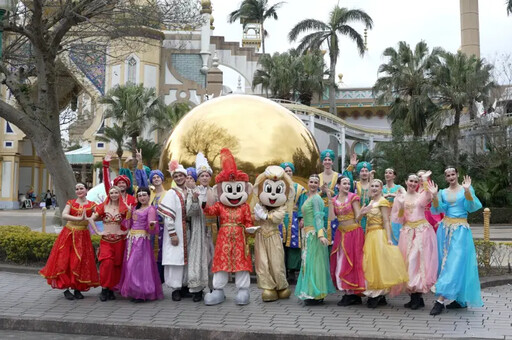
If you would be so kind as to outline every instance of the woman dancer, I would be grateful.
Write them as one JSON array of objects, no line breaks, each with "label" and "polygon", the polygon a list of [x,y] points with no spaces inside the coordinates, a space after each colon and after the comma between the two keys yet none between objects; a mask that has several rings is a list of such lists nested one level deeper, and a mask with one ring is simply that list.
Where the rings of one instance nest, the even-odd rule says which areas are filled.
[{"label": "woman dancer", "polygon": [[[121,225],[126,218],[128,208],[120,197],[122,191],[116,186],[112,186],[105,202],[96,207],[95,212],[92,216],[89,221],[94,231],[102,237],[99,249],[98,260],[100,263],[99,269],[100,275],[100,283],[102,290],[99,297],[101,301],[111,300],[115,300],[114,289],[120,281],[125,243],[125,238],[126,232]],[[99,219],[103,220],[104,230],[99,232],[94,221]]]},{"label": "woman dancer", "polygon": [[[400,185],[394,183],[396,176],[396,171],[390,167],[385,170],[385,177],[386,183],[383,188],[383,197],[385,198],[393,205],[396,195],[400,192],[404,193],[404,188]],[[392,240],[394,245],[398,245],[398,242],[400,234],[401,224],[396,222],[391,221],[392,234],[391,232]]]},{"label": "woman dancer", "polygon": [[367,206],[364,206],[360,211],[360,216],[367,216],[366,238],[363,250],[364,254],[363,259],[363,267],[364,273],[367,283],[367,290],[363,293],[368,296],[367,304],[369,308],[375,308],[379,305],[383,305],[387,304],[385,297],[388,292],[391,296],[399,294],[402,291],[404,284],[408,282],[408,277],[404,260],[398,247],[394,246],[391,240],[390,215],[389,208],[390,204],[386,199],[382,197],[382,192],[383,182],[375,178],[370,184],[370,192],[372,199]]},{"label": "woman dancer", "polygon": [[332,244],[333,234],[335,233],[337,226],[337,220],[330,221],[328,217],[329,213],[327,192],[330,192],[331,196],[337,195],[336,188],[336,183],[338,178],[340,174],[333,170],[333,162],[335,158],[334,151],[327,149],[321,152],[321,157],[323,168],[323,172],[318,175],[320,180],[319,185],[320,195],[324,203],[324,227],[326,230],[326,238],[328,239],[329,245]]},{"label": "woman dancer", "polygon": [[358,294],[365,290],[365,280],[363,270],[363,256],[364,232],[355,217],[360,213],[359,198],[356,194],[350,192],[350,187],[351,183],[349,177],[340,177],[337,182],[339,194],[330,201],[329,212],[332,217],[337,217],[338,221],[338,228],[336,232],[330,257],[330,271],[332,279],[337,288],[344,292],[343,298],[338,303],[339,306],[348,306],[362,303],[361,298]]},{"label": "woman dancer", "polygon": [[[280,227],[285,251],[285,264],[287,272],[288,281],[296,282],[296,272],[300,271],[301,263],[301,242],[299,232],[299,221],[302,217],[301,207],[307,196],[305,195],[306,189],[298,183],[294,182],[293,187],[295,194],[293,202],[292,201],[281,226]],[[286,174],[292,178],[295,171],[294,163],[286,162],[279,165],[284,169]]]},{"label": "woman dancer", "polygon": [[407,180],[407,193],[404,195],[400,193],[395,199],[392,211],[392,221],[403,225],[400,235],[399,242],[399,248],[405,260],[406,266],[408,270],[409,280],[407,286],[407,290],[411,295],[410,301],[403,306],[415,310],[425,305],[421,294],[429,292],[437,278],[438,261],[437,256],[437,244],[435,232],[432,227],[425,218],[425,206],[431,202],[432,197],[429,191],[418,192],[419,179],[417,175],[411,173]]},{"label": "woman dancer", "polygon": [[[431,211],[431,201],[425,208],[425,217],[432,226],[436,233],[439,225],[445,214],[433,214]],[[428,190],[428,184],[430,180],[431,171],[419,170],[417,173],[419,180],[418,192],[423,192],[424,190]]]},{"label": "woman dancer", "polygon": [[158,233],[157,225],[158,221],[155,207],[149,205],[150,195],[150,190],[146,187],[140,187],[137,192],[136,196],[138,201],[137,206],[133,209],[131,219],[127,221],[129,231],[127,240],[121,277],[118,287],[120,294],[125,297],[131,297],[133,302],[141,302],[148,300],[162,299],[163,295],[161,282],[150,241],[150,234],[154,234]]},{"label": "woman dancer", "polygon": [[307,198],[302,207],[303,220],[301,220],[302,252],[302,263],[295,291],[295,295],[300,299],[305,301],[305,305],[317,305],[322,303],[325,296],[330,293],[336,292],[329,274],[329,256],[327,246],[330,244],[326,237],[326,231],[324,225],[324,206],[322,198],[318,194],[320,179],[318,175],[314,174],[309,177],[308,186]]},{"label": "woman dancer", "polygon": [[458,182],[458,170],[450,166],[444,173],[449,187],[438,192],[438,186],[430,182],[428,188],[433,196],[432,213],[437,214],[443,212],[445,216],[440,224],[437,234],[439,265],[439,275],[437,281],[432,289],[438,298],[430,313],[432,315],[439,315],[444,309],[445,299],[455,300],[445,307],[449,309],[464,308],[468,306],[478,307],[483,306],[481,294],[476,253],[471,230],[467,220],[467,214],[479,210],[482,206],[474,191],[470,177],[465,175],[461,186]]},{"label": "woman dancer", "polygon": [[[87,191],[86,186],[82,183],[77,183],[75,187],[75,192],[78,198],[67,201],[61,217],[68,221],[56,240],[46,264],[44,268],[39,272],[53,288],[61,289],[65,289],[64,294],[65,298],[69,300],[80,299],[84,298],[80,291],[87,291],[92,287],[96,287],[100,284],[95,259],[94,252],[88,228],[88,219],[92,214],[95,203],[86,199]],[[74,293],[70,293],[69,289],[74,289]]]}]

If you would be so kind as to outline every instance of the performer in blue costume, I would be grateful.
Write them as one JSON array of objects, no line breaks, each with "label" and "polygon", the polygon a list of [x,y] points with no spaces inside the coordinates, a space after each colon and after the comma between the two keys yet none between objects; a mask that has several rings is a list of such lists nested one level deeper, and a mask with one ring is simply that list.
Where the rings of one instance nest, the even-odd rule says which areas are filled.
[{"label": "performer in blue costume", "polygon": [[[383,188],[383,197],[387,199],[393,205],[396,194],[401,190],[405,194],[405,189],[400,185],[394,183],[396,176],[396,171],[392,168],[387,168],[384,175],[386,183]],[[395,222],[391,222],[391,232],[392,241],[394,245],[398,245],[398,241],[400,236],[400,230],[402,226],[400,223]]]},{"label": "performer in blue costume", "polygon": [[483,306],[475,247],[471,230],[467,220],[467,215],[480,209],[482,205],[476,196],[469,176],[465,176],[461,186],[458,182],[458,171],[452,167],[448,167],[444,173],[449,187],[438,192],[438,186],[429,182],[428,188],[433,197],[431,210],[433,214],[445,213],[445,215],[437,231],[439,266],[439,274],[436,284],[432,289],[438,298],[430,313],[432,315],[438,315],[444,310],[445,299],[455,300],[445,308],[449,309],[464,308],[468,306],[479,307]]},{"label": "performer in blue costume", "polygon": [[[294,199],[287,208],[288,211],[285,216],[283,223],[279,227],[285,250],[285,263],[289,280],[295,281],[295,272],[300,271],[301,261],[301,243],[299,229],[299,222],[302,218],[301,206],[307,198],[305,188],[294,181],[293,187],[295,194]],[[295,170],[293,163],[289,162],[285,162],[280,165],[291,179]]]}]

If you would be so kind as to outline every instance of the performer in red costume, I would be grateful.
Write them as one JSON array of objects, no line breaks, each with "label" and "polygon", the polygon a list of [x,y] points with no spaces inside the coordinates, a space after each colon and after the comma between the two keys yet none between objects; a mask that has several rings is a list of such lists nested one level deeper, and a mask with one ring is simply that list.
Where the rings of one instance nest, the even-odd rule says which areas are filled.
[{"label": "performer in red costume", "polygon": [[[97,287],[99,283],[98,273],[96,267],[94,252],[88,228],[88,219],[92,214],[96,203],[86,200],[87,190],[83,183],[77,183],[75,189],[77,198],[68,201],[61,216],[68,221],[55,242],[49,257],[45,266],[39,273],[44,277],[52,288],[65,289],[64,294],[65,298],[69,300],[80,299],[84,298],[80,291],[87,291],[92,287]],[[69,289],[74,289],[74,294],[69,291]]]},{"label": "performer in red costume", "polygon": [[220,154],[221,158],[222,170],[215,178],[216,184],[213,190],[217,190],[219,201],[213,205],[204,207],[204,214],[220,216],[220,226],[215,247],[212,270],[213,274],[213,291],[205,295],[204,300],[206,305],[215,305],[225,301],[224,288],[228,281],[228,273],[235,273],[235,282],[238,292],[234,302],[239,305],[245,305],[249,303],[250,272],[252,271],[252,261],[246,237],[246,232],[254,232],[250,208],[246,202],[252,190],[248,175],[237,168],[234,158],[229,149],[223,148]]}]

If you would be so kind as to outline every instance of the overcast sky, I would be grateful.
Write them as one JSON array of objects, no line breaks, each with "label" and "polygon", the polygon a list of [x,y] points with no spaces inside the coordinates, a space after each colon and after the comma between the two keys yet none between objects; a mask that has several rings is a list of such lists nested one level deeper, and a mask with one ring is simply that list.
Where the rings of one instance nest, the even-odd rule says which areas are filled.
[{"label": "overcast sky", "polygon": [[[362,9],[370,15],[374,22],[374,28],[368,34],[368,52],[362,59],[358,54],[354,42],[345,38],[340,41],[341,54],[338,60],[337,73],[343,73],[343,87],[372,87],[377,77],[378,66],[386,60],[381,56],[385,48],[397,46],[398,42],[403,40],[413,46],[421,40],[425,40],[430,48],[438,46],[455,53],[460,46],[460,21],[459,0],[431,0],[427,1],[411,0],[289,0],[278,11],[279,20],[269,20],[265,24],[270,35],[266,41],[266,53],[283,52],[298,44],[289,42],[287,36],[292,27],[301,20],[311,18],[326,21],[332,8],[337,4],[352,9]],[[505,0],[479,0],[481,57],[494,61],[499,54],[512,54],[512,15],[507,17]],[[215,31],[214,35],[226,36],[226,41],[242,41],[242,27],[239,23],[227,24],[227,15],[239,6],[241,0],[212,0]],[[226,82],[229,87],[236,88],[236,76],[226,75]],[[358,24],[352,24],[362,35],[364,27]],[[276,4],[277,0],[270,0],[269,4]]]}]

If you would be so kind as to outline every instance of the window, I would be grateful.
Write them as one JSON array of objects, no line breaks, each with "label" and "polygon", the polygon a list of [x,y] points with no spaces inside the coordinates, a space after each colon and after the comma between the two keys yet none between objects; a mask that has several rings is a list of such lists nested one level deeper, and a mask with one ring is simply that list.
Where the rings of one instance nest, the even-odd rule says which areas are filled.
[{"label": "window", "polygon": [[13,141],[5,141],[4,143],[4,147],[7,148],[13,148],[14,144]]},{"label": "window", "polygon": [[126,83],[129,83],[136,84],[137,63],[137,61],[132,55],[127,61],[127,69],[128,67],[127,75],[127,79]]},{"label": "window", "polygon": [[97,148],[100,149],[101,149],[105,148],[105,144],[102,142],[98,142],[97,144]]},{"label": "window", "polygon": [[362,155],[364,152],[368,150],[368,146],[364,143],[360,142],[357,142],[354,146],[354,153],[356,153],[358,155]]},{"label": "window", "polygon": [[8,124],[10,123],[6,121],[5,124],[6,122],[5,129],[5,133],[9,134],[13,134],[14,132],[10,124]]}]

